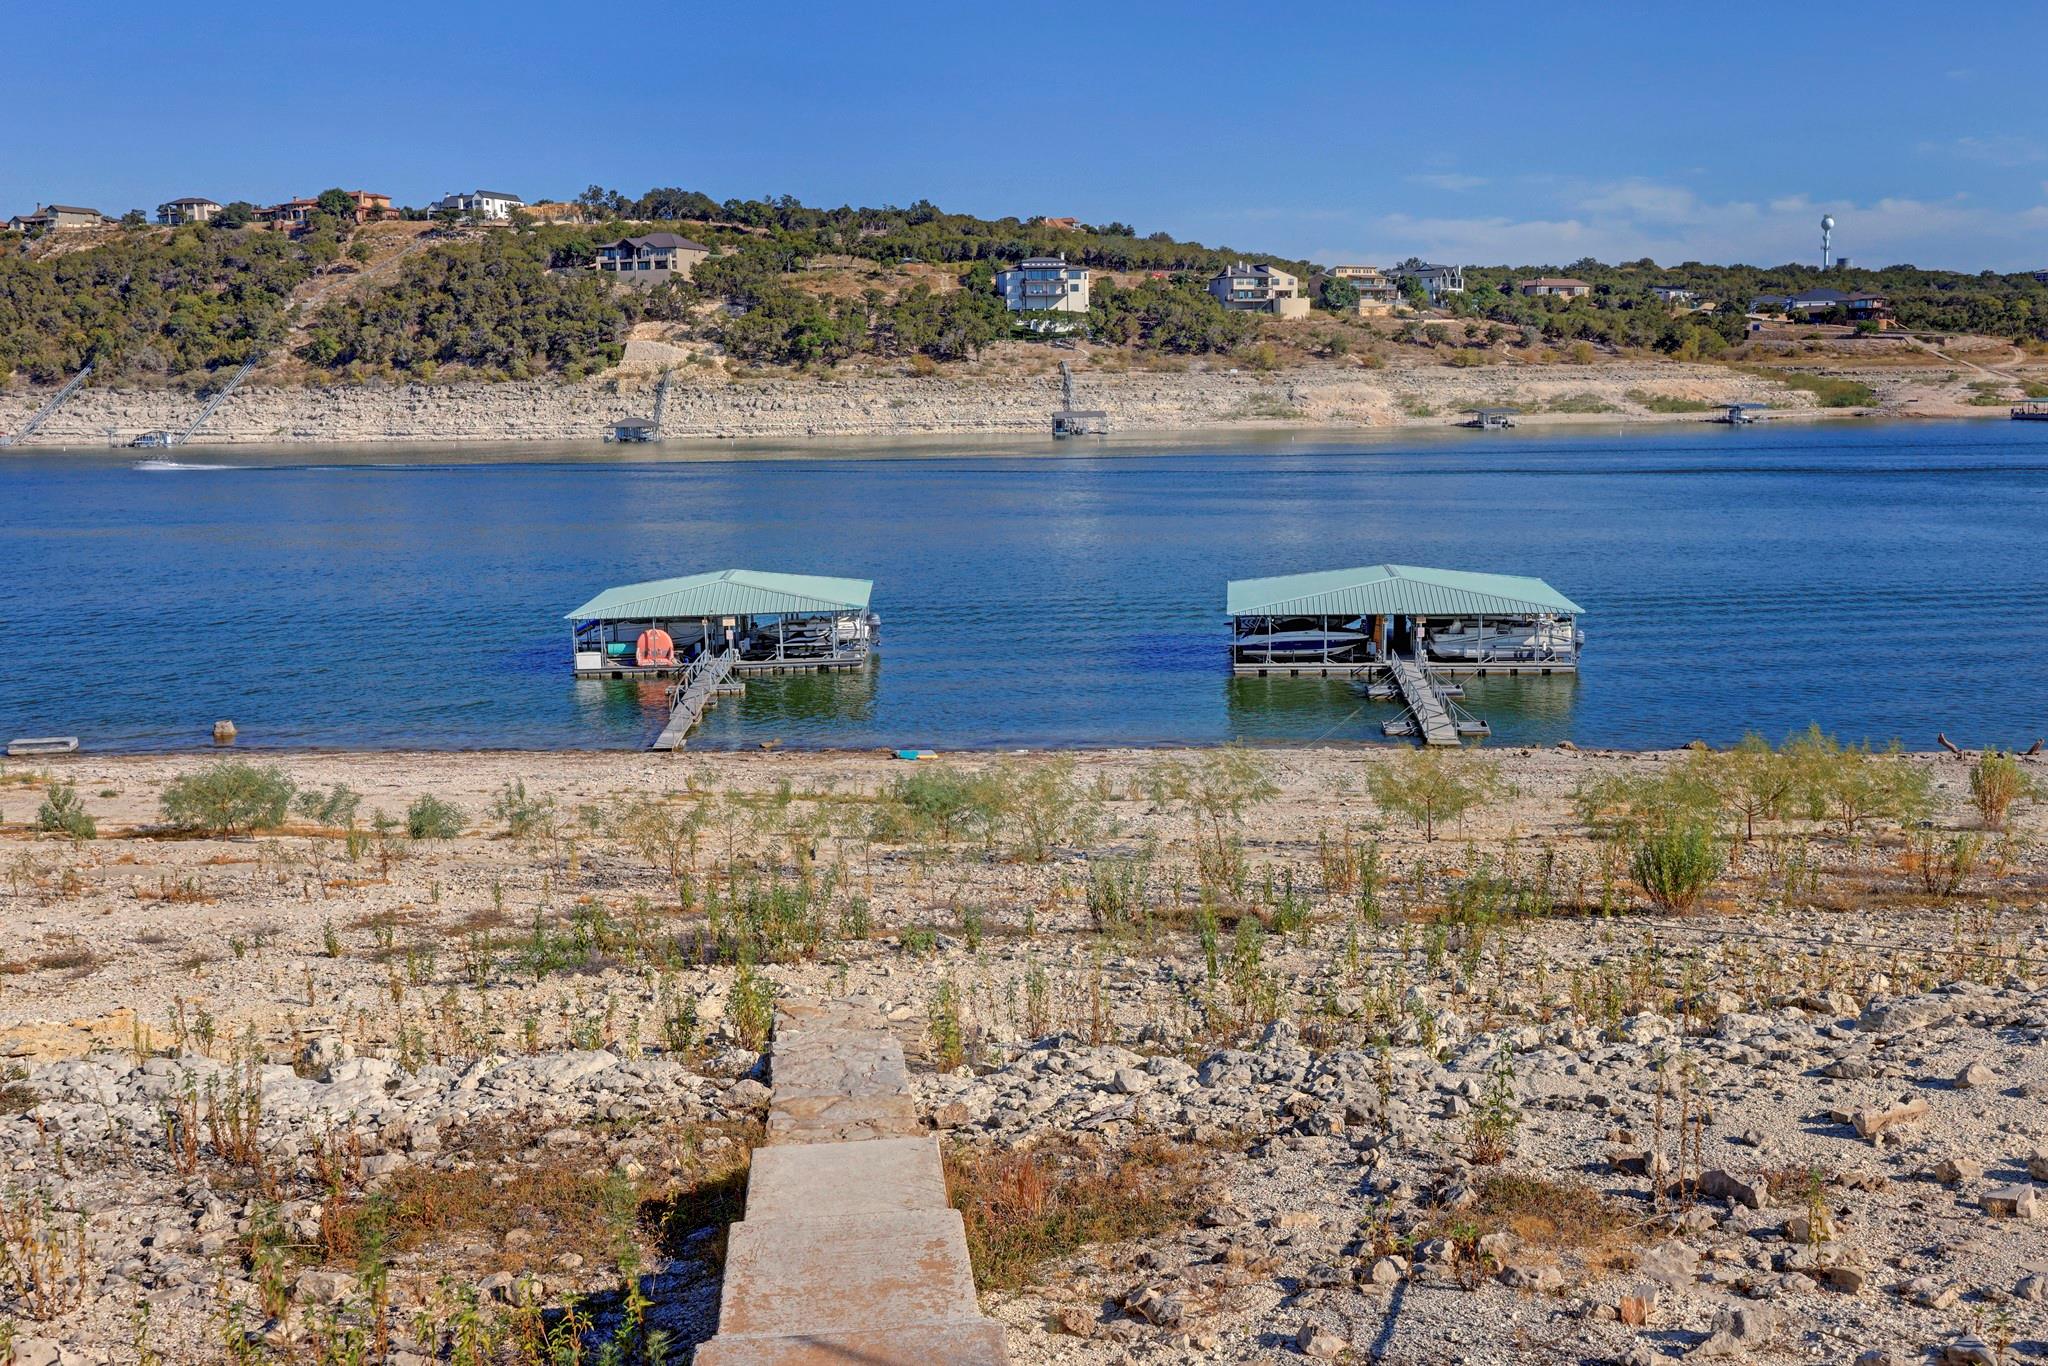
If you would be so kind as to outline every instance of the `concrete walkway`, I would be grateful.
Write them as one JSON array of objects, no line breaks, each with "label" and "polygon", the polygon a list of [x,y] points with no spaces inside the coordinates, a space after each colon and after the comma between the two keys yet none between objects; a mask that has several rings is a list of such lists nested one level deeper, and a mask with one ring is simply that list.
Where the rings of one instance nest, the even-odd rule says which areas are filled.
[{"label": "concrete walkway", "polygon": [[698,1349],[699,1366],[911,1366],[924,1363],[1007,1366],[1002,1327],[979,1314],[961,1216],[949,1206],[937,1139],[919,1132],[901,1045],[865,1003],[851,1001],[781,1007],[772,1052],[773,1092],[766,1145],[753,1153],[745,1220],[730,1228],[718,1336]]}]

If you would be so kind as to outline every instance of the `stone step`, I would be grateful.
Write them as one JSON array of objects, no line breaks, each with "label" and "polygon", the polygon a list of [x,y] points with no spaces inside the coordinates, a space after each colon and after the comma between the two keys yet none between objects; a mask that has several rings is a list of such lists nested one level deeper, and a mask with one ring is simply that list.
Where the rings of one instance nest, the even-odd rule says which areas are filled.
[{"label": "stone step", "polygon": [[1003,1328],[991,1321],[972,1324],[948,1324],[850,1334],[809,1334],[765,1337],[719,1337],[698,1347],[694,1360],[698,1366],[938,1366],[1008,1366]]},{"label": "stone step", "polygon": [[748,1184],[745,1221],[747,1225],[782,1219],[835,1218],[941,1210],[948,1207],[943,1165],[935,1136],[763,1147],[754,1150]]},{"label": "stone step", "polygon": [[720,1336],[761,1337],[829,1336],[980,1323],[961,1216],[953,1209],[833,1218],[746,1220],[730,1228],[721,1299]]},{"label": "stone step", "polygon": [[829,1095],[786,1099],[778,1097],[770,1109],[767,1135],[770,1144],[837,1142],[912,1136],[919,1131],[915,1102],[906,1094],[859,1098]]}]

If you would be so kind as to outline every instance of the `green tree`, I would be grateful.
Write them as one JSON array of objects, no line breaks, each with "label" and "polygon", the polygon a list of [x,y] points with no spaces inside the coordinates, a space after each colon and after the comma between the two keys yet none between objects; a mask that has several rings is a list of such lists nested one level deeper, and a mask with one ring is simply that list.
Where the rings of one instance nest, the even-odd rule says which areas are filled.
[{"label": "green tree", "polygon": [[1438,825],[1455,820],[1507,793],[1497,764],[1465,756],[1450,757],[1434,747],[1407,750],[1391,762],[1375,766],[1366,779],[1373,801],[1390,814],[1405,817],[1424,829],[1426,841],[1433,841]]},{"label": "green tree", "polygon": [[1334,276],[1325,276],[1321,283],[1318,294],[1318,306],[1330,311],[1348,314],[1355,311],[1360,295],[1358,288],[1349,280]]}]

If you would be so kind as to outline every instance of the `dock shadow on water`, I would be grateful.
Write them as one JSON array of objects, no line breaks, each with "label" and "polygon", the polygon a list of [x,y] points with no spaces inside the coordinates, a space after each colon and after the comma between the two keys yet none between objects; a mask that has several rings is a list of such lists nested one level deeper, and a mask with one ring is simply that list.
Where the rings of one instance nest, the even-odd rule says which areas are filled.
[{"label": "dock shadow on water", "polygon": [[[1337,677],[1233,676],[1218,681],[1226,696],[1226,712],[1232,734],[1249,741],[1284,741],[1293,743],[1386,741],[1382,726],[1405,715],[1400,701],[1369,699],[1364,681]],[[1491,744],[1546,745],[1569,733],[1581,679],[1573,674],[1461,677],[1454,681],[1464,689],[1463,706],[1492,725]]]}]

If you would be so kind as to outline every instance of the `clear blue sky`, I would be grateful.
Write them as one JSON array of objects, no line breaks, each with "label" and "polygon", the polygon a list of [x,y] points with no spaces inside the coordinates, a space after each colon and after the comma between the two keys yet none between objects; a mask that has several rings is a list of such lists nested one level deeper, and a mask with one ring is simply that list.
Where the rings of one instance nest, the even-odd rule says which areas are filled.
[{"label": "clear blue sky", "polygon": [[2048,267],[2048,121],[2030,65],[2048,43],[2048,7],[2027,3],[1699,4],[1116,4],[538,4],[529,0],[165,5],[122,0],[89,8],[4,0],[13,85],[0,120],[0,211],[51,199],[116,212],[186,194],[266,202],[339,184],[418,203],[458,187],[562,197],[594,181],[632,193],[667,183],[726,197],[789,193],[822,205],[933,202],[980,214],[1063,214],[1328,262],[1424,256],[1470,263],[1562,264],[1578,258],[1779,262],[1817,257],[1820,212],[1838,217],[1837,250],[1860,263],[2006,269]]}]

